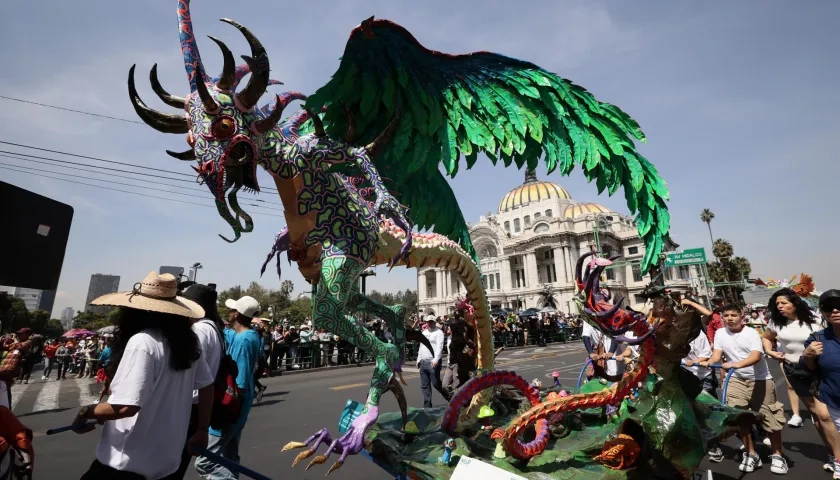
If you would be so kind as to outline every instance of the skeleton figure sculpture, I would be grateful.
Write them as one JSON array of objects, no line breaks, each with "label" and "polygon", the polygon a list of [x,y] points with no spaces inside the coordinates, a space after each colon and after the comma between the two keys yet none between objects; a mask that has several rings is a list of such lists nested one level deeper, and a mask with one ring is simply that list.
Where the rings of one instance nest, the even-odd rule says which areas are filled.
[{"label": "skeleton figure sculpture", "polygon": [[[391,389],[405,406],[401,387],[394,377],[400,375],[406,340],[426,341],[420,334],[404,328],[405,307],[380,305],[359,294],[355,286],[358,275],[371,265],[436,266],[453,271],[467,288],[467,300],[474,308],[478,371],[493,371],[493,349],[489,312],[467,226],[454,195],[439,167],[442,163],[448,176],[456,175],[462,153],[470,169],[480,152],[509,166],[535,168],[543,156],[549,172],[559,169],[564,175],[580,164],[587,178],[611,194],[622,187],[647,249],[642,267],[645,272],[661,251],[668,232],[667,191],[654,167],[635,151],[633,139],[645,139],[636,122],[615,106],[598,101],[583,88],[526,62],[486,52],[455,56],[427,50],[403,28],[389,21],[368,19],[352,31],[336,75],[311,97],[295,92],[281,93],[261,109],[256,104],[269,86],[281,83],[269,78],[269,61],[265,48],[249,30],[233,20],[222,19],[242,32],[252,49],[244,65],[235,66],[233,54],[224,43],[212,37],[224,57],[223,74],[213,79],[204,71],[191,22],[188,0],[178,1],[179,34],[191,93],[185,97],[170,96],[158,82],[155,67],[151,72],[152,88],[165,104],[185,110],[180,114],[165,114],[146,107],[136,92],[133,66],[129,75],[129,95],[137,113],[147,124],[164,133],[186,134],[190,150],[169,154],[177,159],[197,162],[193,167],[214,198],[219,213],[234,231],[234,241],[253,229],[253,220],[237,203],[239,190],[260,191],[255,170],[259,164],[271,174],[283,203],[287,226],[276,239],[273,253],[287,252],[307,281],[317,286],[313,299],[313,323],[376,355],[377,361],[365,408],[344,436],[334,441],[325,428],[303,442],[292,442],[284,448],[307,447],[295,461],[308,457],[326,442],[327,452],[314,458],[309,465],[324,463],[333,452],[340,456],[330,472],[363,448],[365,431],[377,420],[379,397]],[[386,320],[397,343],[384,345],[345,311],[368,311]],[[463,416],[474,416],[488,393],[475,395]],[[294,100],[306,101],[305,107],[283,120],[283,110]],[[248,83],[237,93],[237,85],[250,72]],[[414,225],[436,233],[411,233]]]}]

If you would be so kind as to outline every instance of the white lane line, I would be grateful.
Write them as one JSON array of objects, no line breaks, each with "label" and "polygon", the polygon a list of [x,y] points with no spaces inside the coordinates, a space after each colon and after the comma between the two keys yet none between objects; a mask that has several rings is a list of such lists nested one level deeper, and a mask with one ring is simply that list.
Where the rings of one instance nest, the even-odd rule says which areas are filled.
[{"label": "white lane line", "polygon": [[11,410],[13,411],[25,393],[33,384],[27,384],[23,385],[17,384],[20,388],[14,389],[12,391],[12,399]]},{"label": "white lane line", "polygon": [[59,404],[59,396],[61,387],[61,383],[58,381],[53,381],[51,382],[46,382],[38,393],[32,411],[37,411],[57,409]]},{"label": "white lane line", "polygon": [[91,381],[86,379],[73,379],[79,389],[79,405],[89,405],[94,404],[98,402],[98,395],[93,395],[89,393],[91,389]]}]

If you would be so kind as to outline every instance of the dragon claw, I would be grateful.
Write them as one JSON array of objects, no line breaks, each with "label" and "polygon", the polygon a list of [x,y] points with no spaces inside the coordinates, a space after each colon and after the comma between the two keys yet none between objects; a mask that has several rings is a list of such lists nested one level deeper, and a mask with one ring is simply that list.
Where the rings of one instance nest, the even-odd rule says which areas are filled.
[{"label": "dragon claw", "polygon": [[288,443],[282,448],[281,452],[285,452],[289,450],[306,447],[306,443],[302,442],[293,441]]},{"label": "dragon claw", "polygon": [[298,454],[294,460],[292,466],[296,466],[299,462],[311,456],[316,451],[313,449],[308,449]]},{"label": "dragon claw", "polygon": [[326,462],[328,457],[325,455],[319,455],[315,457],[314,457],[307,466],[305,470],[307,471],[313,466],[322,464]]},{"label": "dragon claw", "polygon": [[343,461],[339,460],[334,463],[333,464],[328,471],[326,475],[328,475],[334,471],[338,469],[343,465]]}]

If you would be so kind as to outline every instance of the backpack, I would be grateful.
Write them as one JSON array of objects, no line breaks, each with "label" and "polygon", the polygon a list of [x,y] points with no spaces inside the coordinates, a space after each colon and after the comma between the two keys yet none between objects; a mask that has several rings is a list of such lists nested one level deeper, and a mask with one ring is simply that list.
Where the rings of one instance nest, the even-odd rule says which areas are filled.
[{"label": "backpack", "polygon": [[214,382],[214,398],[211,416],[210,426],[216,430],[223,431],[235,424],[239,419],[242,408],[242,393],[236,382],[238,371],[237,364],[227,352],[227,345],[224,337],[215,324],[208,319],[201,322],[210,324],[216,332],[220,340],[220,344],[222,348],[219,365]]}]

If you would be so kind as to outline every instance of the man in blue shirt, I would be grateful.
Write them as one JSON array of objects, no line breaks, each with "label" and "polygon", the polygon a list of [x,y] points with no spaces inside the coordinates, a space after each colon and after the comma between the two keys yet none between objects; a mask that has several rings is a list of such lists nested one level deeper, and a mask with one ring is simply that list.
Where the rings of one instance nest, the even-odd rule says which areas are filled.
[{"label": "man in blue shirt", "polygon": [[[239,463],[239,445],[242,432],[252,405],[255,391],[254,370],[260,351],[260,337],[251,327],[251,320],[260,313],[260,305],[253,297],[245,296],[237,300],[228,299],[225,304],[230,310],[230,328],[224,330],[227,347],[227,353],[236,364],[238,371],[236,382],[242,393],[242,405],[239,419],[235,425],[224,431],[220,431],[210,428],[209,435],[208,450],[229,460]],[[233,480],[239,477],[223,466],[203,456],[199,456],[195,463],[196,471],[204,478],[211,480]]]}]

